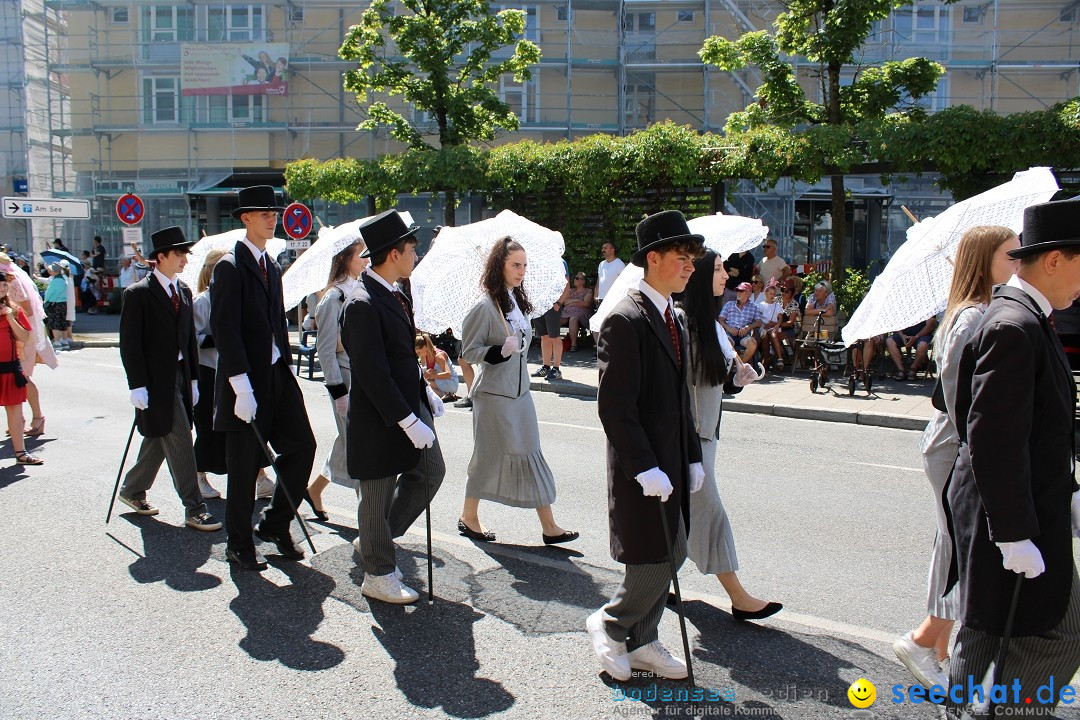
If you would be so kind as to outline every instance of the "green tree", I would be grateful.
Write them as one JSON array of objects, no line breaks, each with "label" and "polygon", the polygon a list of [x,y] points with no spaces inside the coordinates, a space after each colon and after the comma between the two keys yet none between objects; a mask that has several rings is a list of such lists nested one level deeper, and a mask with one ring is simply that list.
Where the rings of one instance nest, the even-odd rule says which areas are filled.
[{"label": "green tree", "polygon": [[[493,12],[488,0],[402,0],[396,13],[389,0],[373,0],[358,24],[349,28],[339,54],[342,59],[358,62],[358,67],[344,73],[344,89],[355,93],[361,106],[368,103],[370,94],[399,96],[416,110],[425,111],[436,121],[438,146],[428,143],[424,133],[410,118],[394,110],[382,98],[371,103],[359,130],[389,127],[391,136],[415,149],[446,148],[493,139],[499,130],[517,130],[519,119],[494,90],[503,74],[510,74],[521,83],[531,78],[529,67],[540,61],[540,48],[522,37],[525,32],[525,12],[516,9]],[[445,224],[454,226],[456,193],[450,188],[439,188],[446,194]],[[512,52],[499,52],[512,44]]]},{"label": "green tree", "polygon": [[[777,129],[793,138],[809,139],[821,154],[831,181],[832,209],[832,264],[834,281],[842,278],[846,229],[844,175],[852,166],[866,162],[865,144],[858,141],[858,126],[881,122],[896,112],[918,117],[923,113],[914,102],[933,91],[945,68],[925,58],[912,58],[869,66],[858,64],[858,56],[876,21],[883,20],[896,10],[912,4],[912,0],[787,0],[785,11],[776,17],[774,35],[764,31],[750,32],[733,41],[717,36],[709,37],[700,53],[703,61],[730,72],[752,65],[758,67],[763,78],[756,95],[758,101],[728,119],[726,132],[751,136],[759,132],[774,140]],[[811,77],[820,87],[821,103],[809,100],[794,64],[783,56],[803,57],[811,63]],[[853,78],[848,85],[841,81],[845,74]]]}]

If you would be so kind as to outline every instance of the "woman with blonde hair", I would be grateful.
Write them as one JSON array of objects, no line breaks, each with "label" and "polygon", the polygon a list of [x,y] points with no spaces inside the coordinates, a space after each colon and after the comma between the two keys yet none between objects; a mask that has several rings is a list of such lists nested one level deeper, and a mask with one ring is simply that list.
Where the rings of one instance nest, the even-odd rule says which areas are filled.
[{"label": "woman with blonde hair", "polygon": [[1020,247],[1020,240],[1009,228],[998,226],[976,226],[966,231],[961,239],[954,263],[954,271],[943,322],[934,341],[941,388],[946,409],[936,409],[922,437],[923,466],[934,493],[937,521],[937,531],[929,569],[928,614],[920,626],[893,642],[894,652],[917,680],[928,689],[934,685],[948,686],[947,677],[940,664],[947,656],[952,629],[959,612],[955,588],[945,595],[953,546],[943,503],[942,493],[959,451],[959,441],[951,402],[955,396],[959,362],[963,349],[973,336],[992,297],[994,286],[1007,282],[1020,264],[1006,253]]},{"label": "woman with blonde hair", "polygon": [[218,498],[221,494],[209,484],[206,473],[227,475],[225,433],[213,429],[215,385],[218,356],[210,329],[211,285],[214,267],[228,251],[216,248],[208,253],[197,277],[196,293],[193,299],[193,311],[197,342],[199,349],[199,402],[194,408],[194,423],[196,431],[194,446],[199,487],[203,498]]},{"label": "woman with blonde hair", "polygon": [[325,521],[329,518],[322,506],[321,494],[330,481],[349,487],[358,492],[360,483],[349,475],[346,455],[349,393],[351,386],[351,364],[340,338],[340,320],[343,306],[359,283],[359,277],[369,263],[369,259],[360,255],[366,246],[362,240],[358,240],[339,251],[332,259],[327,286],[321,292],[314,314],[317,329],[316,350],[324,377],[324,381],[332,401],[337,432],[333,445],[320,473],[308,486],[305,498],[318,520]]},{"label": "woman with blonde hair", "polygon": [[452,402],[458,399],[456,393],[459,383],[456,373],[447,353],[435,346],[429,334],[425,333],[418,333],[414,343],[414,348],[420,364],[424,379],[432,390],[445,402]]}]

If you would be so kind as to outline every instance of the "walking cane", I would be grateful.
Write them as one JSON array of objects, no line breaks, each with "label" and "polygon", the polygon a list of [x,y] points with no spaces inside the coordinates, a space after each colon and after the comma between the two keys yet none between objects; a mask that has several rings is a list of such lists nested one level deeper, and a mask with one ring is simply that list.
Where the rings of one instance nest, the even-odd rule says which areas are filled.
[{"label": "walking cane", "polygon": [[107,513],[105,524],[109,523],[117,494],[123,470],[130,447],[137,422],[137,413],[133,420],[119,469],[118,470],[116,480]]},{"label": "walking cane", "polygon": [[[1003,673],[1002,668],[1005,660],[1010,639],[1022,583],[1025,576],[1021,573],[1017,573],[1016,581],[1012,595],[1011,602],[996,660],[989,670],[988,675],[992,674],[991,692],[994,686],[998,685]],[[988,712],[990,717],[995,717],[995,702],[991,699],[988,705]]]},{"label": "walking cane", "polygon": [[677,574],[678,570],[675,564],[673,542],[669,529],[663,501],[658,498],[663,532],[665,537],[669,562],[679,618],[684,652],[688,673],[688,681],[691,686],[695,685],[691,658],[682,600]]},{"label": "walking cane", "polygon": [[430,491],[430,487],[425,477],[424,482],[426,497],[426,505],[425,509],[426,517],[427,541],[427,558],[428,580],[428,588],[429,604],[433,604],[433,579],[432,556],[432,531],[430,511],[430,504],[431,500]]},{"label": "walking cane", "polygon": [[281,473],[277,466],[275,457],[274,457],[252,418],[250,425],[253,430],[260,445],[278,477],[278,486],[283,492],[299,523],[304,535],[313,554],[317,553],[312,541],[306,525],[299,512],[298,507],[293,501],[284,481]]}]

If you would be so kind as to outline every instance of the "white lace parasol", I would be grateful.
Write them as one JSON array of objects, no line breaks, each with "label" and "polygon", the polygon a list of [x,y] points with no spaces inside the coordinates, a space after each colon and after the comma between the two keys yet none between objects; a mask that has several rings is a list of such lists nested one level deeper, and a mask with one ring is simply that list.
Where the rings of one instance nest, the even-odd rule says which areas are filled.
[{"label": "white lace parasol", "polygon": [[[365,217],[333,227],[324,227],[319,230],[318,239],[291,264],[282,277],[285,310],[290,310],[299,304],[307,295],[321,290],[327,285],[333,258],[342,250],[361,239],[359,227],[371,217]],[[399,213],[408,226],[412,224],[412,217],[407,213]]]},{"label": "white lace parasol", "polygon": [[922,220],[907,230],[907,239],[890,260],[842,331],[844,344],[909,327],[943,311],[946,307],[953,273],[953,261],[962,235],[970,228],[982,225],[996,225],[1008,227],[1018,234],[1022,230],[1023,214],[1026,207],[1048,201],[1060,188],[1049,168],[1037,167],[1015,173],[1012,180],[952,206],[938,216]]},{"label": "white lace parasol", "polygon": [[[184,270],[178,277],[182,280],[191,288],[193,293],[197,291],[197,280],[207,256],[212,250],[223,249],[231,252],[238,241],[245,237],[247,229],[239,228],[219,234],[206,236],[197,241],[189,250],[187,265]],[[267,241],[266,251],[272,259],[283,253],[287,246],[286,240],[278,238],[272,238]]]},{"label": "white lace parasol", "polygon": [[[729,215],[718,214],[702,216],[688,220],[687,225],[692,233],[702,235],[705,240],[705,247],[725,259],[732,254],[749,250],[761,244],[768,235],[769,228],[763,225],[760,219]],[[627,293],[630,289],[637,288],[644,275],[642,268],[629,263],[608,291],[604,299],[590,320],[590,330],[598,333],[603,321],[615,306]]]},{"label": "white lace parasol", "polygon": [[482,296],[480,281],[484,264],[496,240],[509,235],[524,247],[527,258],[527,269],[524,285],[534,309],[530,317],[539,317],[558,299],[566,285],[562,256],[566,248],[561,233],[547,228],[505,209],[494,218],[458,227],[444,227],[433,241],[431,248],[412,273],[411,288],[417,328],[439,334],[449,327],[460,337],[463,318]]}]

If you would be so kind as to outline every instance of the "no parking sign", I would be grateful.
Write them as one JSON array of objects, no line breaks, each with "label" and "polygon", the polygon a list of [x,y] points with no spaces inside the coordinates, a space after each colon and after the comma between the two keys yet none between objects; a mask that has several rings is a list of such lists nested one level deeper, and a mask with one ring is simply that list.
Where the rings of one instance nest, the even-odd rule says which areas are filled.
[{"label": "no parking sign", "polygon": [[306,237],[310,232],[312,228],[312,214],[309,208],[303,204],[298,202],[294,202],[287,206],[284,212],[282,221],[284,230],[288,236],[296,240],[300,240]]},{"label": "no parking sign", "polygon": [[128,225],[136,225],[141,221],[144,215],[145,209],[143,202],[139,196],[132,193],[128,193],[119,198],[116,204],[116,214],[119,220]]}]

